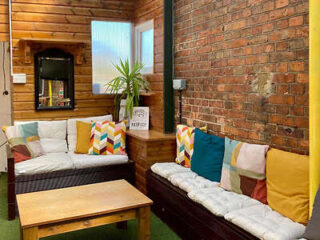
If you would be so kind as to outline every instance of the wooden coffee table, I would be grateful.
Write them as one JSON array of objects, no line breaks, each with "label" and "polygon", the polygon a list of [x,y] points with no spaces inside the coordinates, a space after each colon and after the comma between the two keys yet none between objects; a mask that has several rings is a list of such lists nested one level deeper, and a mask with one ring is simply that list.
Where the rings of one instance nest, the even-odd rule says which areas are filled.
[{"label": "wooden coffee table", "polygon": [[152,201],[127,182],[123,180],[114,181],[94,184],[53,190],[22,194],[17,195],[17,201],[19,210],[22,233],[24,240],[35,240],[44,237],[108,224],[115,223],[137,218],[139,222],[139,239],[143,240],[150,239],[150,205],[152,205]]}]

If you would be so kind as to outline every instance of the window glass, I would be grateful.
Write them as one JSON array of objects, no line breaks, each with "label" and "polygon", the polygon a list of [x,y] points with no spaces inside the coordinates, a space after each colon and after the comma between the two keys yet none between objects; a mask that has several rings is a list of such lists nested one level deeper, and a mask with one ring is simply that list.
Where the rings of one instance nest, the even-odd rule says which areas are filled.
[{"label": "window glass", "polygon": [[114,78],[120,75],[113,65],[114,64],[116,65],[120,63],[120,59],[124,60],[129,59],[131,64],[132,43],[131,34],[131,23],[121,22],[92,21],[92,63],[93,85],[93,94],[104,94],[106,90],[105,85]]},{"label": "window glass", "polygon": [[154,58],[153,59],[154,53],[154,33],[153,29],[151,29],[141,33],[141,61],[144,65],[143,73],[144,72],[151,73],[153,72],[153,68]]}]

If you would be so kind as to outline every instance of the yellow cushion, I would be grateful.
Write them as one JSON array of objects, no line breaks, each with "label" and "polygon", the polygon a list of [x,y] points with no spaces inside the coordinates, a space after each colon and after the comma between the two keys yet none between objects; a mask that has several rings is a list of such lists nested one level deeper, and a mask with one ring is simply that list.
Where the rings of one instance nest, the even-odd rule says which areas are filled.
[{"label": "yellow cushion", "polygon": [[271,149],[267,154],[266,170],[267,188],[267,199],[270,207],[278,212],[294,221],[305,224],[308,220],[309,200],[309,158],[308,156],[291,153],[275,149]]},{"label": "yellow cushion", "polygon": [[76,146],[75,153],[80,154],[88,154],[88,152],[90,145],[90,141],[91,129],[92,123],[88,123],[79,121],[76,122],[77,132],[77,142]]}]

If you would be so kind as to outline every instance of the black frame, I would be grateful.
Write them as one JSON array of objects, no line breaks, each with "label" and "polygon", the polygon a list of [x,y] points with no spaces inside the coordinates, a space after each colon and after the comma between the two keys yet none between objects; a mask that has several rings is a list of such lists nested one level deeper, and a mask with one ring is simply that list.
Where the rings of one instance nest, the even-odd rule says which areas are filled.
[{"label": "black frame", "polygon": [[[35,79],[35,110],[39,111],[48,110],[70,110],[74,109],[75,104],[74,93],[74,56],[60,49],[56,48],[51,48],[35,54],[34,57]],[[69,63],[68,80],[67,79],[68,85],[68,94],[70,97],[70,102],[69,106],[63,106],[43,107],[39,107],[39,91],[40,71],[40,67],[39,67],[42,59],[50,59],[50,58],[54,59],[61,58],[65,59],[70,62]]]},{"label": "black frame", "polygon": [[173,65],[174,61],[173,40],[173,5],[173,0],[163,0],[164,8],[164,67],[163,72],[164,70],[164,89],[163,93],[164,107],[164,133],[173,133],[175,130],[175,120],[174,116],[175,112],[174,96],[173,83]]}]

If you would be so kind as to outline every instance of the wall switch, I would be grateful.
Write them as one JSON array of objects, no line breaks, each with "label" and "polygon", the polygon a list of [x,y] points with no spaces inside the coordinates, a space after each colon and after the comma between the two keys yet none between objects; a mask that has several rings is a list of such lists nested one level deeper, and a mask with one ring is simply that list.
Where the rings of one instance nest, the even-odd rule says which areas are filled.
[{"label": "wall switch", "polygon": [[174,90],[182,90],[186,89],[186,80],[184,79],[174,79],[173,82],[173,86]]},{"label": "wall switch", "polygon": [[13,83],[18,84],[25,84],[26,82],[26,74],[22,73],[23,74],[13,74]]}]

